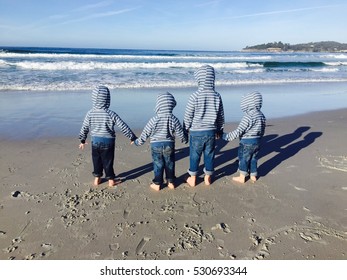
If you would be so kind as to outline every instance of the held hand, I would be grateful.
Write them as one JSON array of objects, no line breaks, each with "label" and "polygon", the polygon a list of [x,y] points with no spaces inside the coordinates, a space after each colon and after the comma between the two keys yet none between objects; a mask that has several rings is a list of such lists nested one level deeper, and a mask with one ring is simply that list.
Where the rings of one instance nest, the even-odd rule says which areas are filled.
[{"label": "held hand", "polygon": [[137,141],[138,138],[137,137],[133,137],[135,138],[132,138],[130,144],[133,145],[133,144],[138,145],[134,142]]}]

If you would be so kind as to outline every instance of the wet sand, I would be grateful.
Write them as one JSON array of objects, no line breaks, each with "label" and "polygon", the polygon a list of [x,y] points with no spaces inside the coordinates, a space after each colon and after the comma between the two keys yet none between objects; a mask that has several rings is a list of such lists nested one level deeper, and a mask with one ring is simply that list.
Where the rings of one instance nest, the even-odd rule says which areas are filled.
[{"label": "wet sand", "polygon": [[[195,189],[183,183],[189,161],[189,149],[187,145],[177,143],[176,166],[177,188],[173,190],[165,188],[157,193],[149,188],[153,176],[149,144],[139,147],[131,146],[127,138],[117,133],[115,172],[124,181],[115,188],[108,188],[105,181],[98,187],[92,187],[92,169],[90,145],[83,151],[79,150],[77,138],[42,138],[34,140],[1,140],[0,163],[0,259],[101,260],[117,259],[122,260],[179,260],[183,259],[206,260],[246,260],[261,259],[274,260],[339,259],[346,260],[347,236],[347,153],[345,141],[347,137],[347,108],[276,119],[269,119],[259,165],[260,179],[255,183],[248,181],[242,185],[233,182],[231,178],[237,171],[237,153],[238,141],[230,142],[218,141],[215,178],[211,186],[204,186],[202,175]],[[236,127],[237,123],[229,123],[224,130],[229,131]]]}]

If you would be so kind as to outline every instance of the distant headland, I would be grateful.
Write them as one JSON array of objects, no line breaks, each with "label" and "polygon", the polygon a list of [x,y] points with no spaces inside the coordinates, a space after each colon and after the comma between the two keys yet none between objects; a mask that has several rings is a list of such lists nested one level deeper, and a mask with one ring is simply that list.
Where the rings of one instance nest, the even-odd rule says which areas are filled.
[{"label": "distant headland", "polygon": [[312,42],[308,43],[296,44],[293,45],[279,41],[280,42],[275,42],[251,46],[247,46],[241,51],[250,52],[258,51],[263,52],[342,52],[347,53],[347,44],[333,41]]}]

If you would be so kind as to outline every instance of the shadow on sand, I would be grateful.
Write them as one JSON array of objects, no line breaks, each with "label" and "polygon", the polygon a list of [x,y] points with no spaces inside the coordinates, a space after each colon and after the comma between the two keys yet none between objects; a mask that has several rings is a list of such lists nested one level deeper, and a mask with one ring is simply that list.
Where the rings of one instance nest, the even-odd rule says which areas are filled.
[{"label": "shadow on sand", "polygon": [[[292,157],[303,149],[314,143],[314,141],[322,135],[322,132],[310,132],[305,135],[303,135],[311,129],[307,126],[303,126],[290,133],[280,136],[276,134],[267,135],[263,136],[261,149],[259,155],[259,159],[274,154],[270,158],[258,166],[258,174],[261,177],[266,175],[283,162]],[[237,172],[238,168],[238,164],[237,155],[238,147],[225,150],[222,149],[228,145],[228,142],[221,140],[216,140],[216,146],[215,167],[214,182],[226,176],[229,176]],[[153,163],[151,162],[147,164],[120,174],[119,177],[126,178],[126,180],[131,180],[153,171]],[[189,167],[189,146],[176,150],[176,165],[181,160],[186,159],[186,166]],[[184,173],[176,178],[176,185],[178,186],[183,183],[184,183],[188,173]],[[203,174],[203,162],[199,168],[199,174]],[[204,179],[198,178],[197,177],[197,185]]]}]

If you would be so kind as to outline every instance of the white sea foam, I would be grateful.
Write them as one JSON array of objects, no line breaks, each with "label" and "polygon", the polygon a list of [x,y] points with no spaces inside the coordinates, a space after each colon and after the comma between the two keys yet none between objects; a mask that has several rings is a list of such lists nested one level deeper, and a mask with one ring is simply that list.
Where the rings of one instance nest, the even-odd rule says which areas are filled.
[{"label": "white sea foam", "polygon": [[54,59],[90,59],[123,60],[186,60],[209,60],[213,61],[218,60],[236,61],[245,60],[271,60],[271,56],[221,56],[201,55],[193,56],[189,55],[185,56],[179,55],[175,56],[157,55],[112,55],[90,54],[69,54],[61,53],[63,54],[55,53],[18,53],[4,52],[0,52],[0,58],[10,58],[33,59],[39,58]]},{"label": "white sea foam", "polygon": [[[25,84],[0,84],[0,91],[68,91],[89,90],[95,86],[95,81],[90,81],[70,82],[66,81],[64,82],[47,83]],[[275,84],[288,84],[311,83],[320,83],[347,82],[347,78],[333,79],[316,79],[278,79],[274,80],[268,79],[261,80],[257,79],[237,80],[220,80],[216,82],[216,87],[223,86],[248,85]],[[151,88],[179,88],[196,87],[196,81],[182,81],[178,82],[170,81],[158,81],[154,82],[150,81],[134,81],[133,83],[114,81],[110,81],[103,83],[111,89],[128,89]]]},{"label": "white sea foam", "polygon": [[328,54],[324,55],[319,56],[322,58],[326,58],[339,59],[347,59],[347,54]]},{"label": "white sea foam", "polygon": [[[113,70],[136,69],[157,69],[180,68],[190,68],[195,69],[200,67],[205,63],[193,62],[187,62],[183,63],[177,62],[154,62],[150,63],[146,62],[139,63],[133,62],[81,62],[72,61],[52,62],[43,62],[21,61],[22,62],[7,63],[8,66],[14,66],[25,69],[36,70],[47,70],[51,71],[56,70],[81,70],[85,71],[87,70],[106,69]],[[263,65],[259,64],[250,64],[243,62],[234,62],[230,63],[213,63],[214,68],[219,69],[233,69],[241,68],[260,67]]]},{"label": "white sea foam", "polygon": [[317,69],[311,69],[311,71],[316,72],[336,72],[341,71],[337,68],[331,68],[323,67],[325,68]]},{"label": "white sea foam", "polygon": [[325,62],[323,63],[329,66],[347,66],[347,61],[345,62],[337,61],[339,62]]},{"label": "white sea foam", "polygon": [[260,73],[264,72],[265,70],[266,69],[259,68],[257,69],[238,69],[233,71],[234,73],[245,74]]}]

